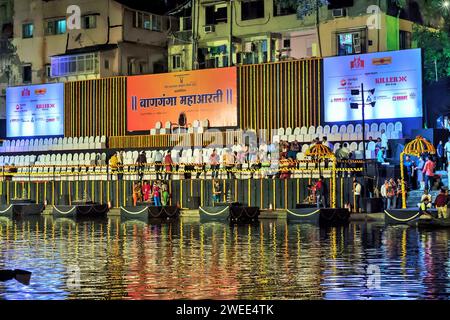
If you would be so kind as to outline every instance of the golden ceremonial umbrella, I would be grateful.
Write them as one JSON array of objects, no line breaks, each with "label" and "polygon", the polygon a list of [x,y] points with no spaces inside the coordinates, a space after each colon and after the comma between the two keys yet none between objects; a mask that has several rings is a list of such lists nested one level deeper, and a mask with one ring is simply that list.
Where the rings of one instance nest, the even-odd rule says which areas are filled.
[{"label": "golden ceremonial umbrella", "polygon": [[404,181],[404,161],[403,159],[405,155],[410,155],[419,156],[425,153],[433,154],[437,153],[436,152],[435,148],[432,143],[431,143],[421,136],[419,135],[413,140],[406,144],[403,151],[400,155],[400,167],[401,171],[402,189],[402,208],[406,208],[406,193]]},{"label": "golden ceremonial umbrella", "polygon": [[331,207],[334,208],[336,207],[336,159],[334,154],[331,149],[321,143],[317,143],[310,147],[305,153],[306,156],[309,156],[319,161],[319,174],[320,172],[320,159],[327,158],[331,158],[332,162],[332,167],[331,192]]}]

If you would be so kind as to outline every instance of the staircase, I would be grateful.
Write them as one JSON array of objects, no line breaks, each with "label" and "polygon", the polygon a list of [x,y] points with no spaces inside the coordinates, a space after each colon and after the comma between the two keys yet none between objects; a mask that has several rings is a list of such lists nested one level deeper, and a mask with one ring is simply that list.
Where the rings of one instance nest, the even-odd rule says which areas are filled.
[{"label": "staircase", "polygon": [[[418,208],[418,204],[420,203],[422,195],[423,195],[423,190],[413,190],[408,193],[407,202],[407,207],[410,208]],[[433,202],[440,191],[434,190],[430,192]]]},{"label": "staircase", "polygon": [[[421,198],[423,194],[423,190],[413,190],[408,193],[407,204],[408,208],[412,207],[417,208],[418,203],[420,203]],[[447,171],[437,171],[436,174],[438,174],[442,176],[442,182],[445,188],[446,187],[448,186],[448,176]],[[431,190],[430,193],[432,197],[432,198],[433,203],[435,199],[438,194],[439,194],[440,190]]]}]

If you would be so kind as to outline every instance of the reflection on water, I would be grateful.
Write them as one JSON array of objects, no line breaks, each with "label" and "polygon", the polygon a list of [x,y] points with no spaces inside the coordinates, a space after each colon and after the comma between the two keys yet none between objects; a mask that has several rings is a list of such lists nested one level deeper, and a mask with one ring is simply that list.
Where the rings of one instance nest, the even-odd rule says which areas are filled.
[{"label": "reflection on water", "polygon": [[[264,221],[252,226],[231,226],[219,223],[200,223],[196,220],[183,220],[177,223],[148,225],[140,222],[123,223],[115,219],[104,222],[75,222],[71,220],[46,218],[18,221],[0,218],[0,269],[22,268],[33,272],[31,285],[27,287],[12,281],[0,284],[0,299],[81,299],[85,298],[118,299],[170,299],[179,298],[202,299],[412,299],[445,299],[449,297],[449,231],[420,232],[414,228],[366,224],[351,224],[347,227],[321,229],[312,225],[289,225],[284,221]],[[373,267],[381,272],[379,276],[367,270]]]}]

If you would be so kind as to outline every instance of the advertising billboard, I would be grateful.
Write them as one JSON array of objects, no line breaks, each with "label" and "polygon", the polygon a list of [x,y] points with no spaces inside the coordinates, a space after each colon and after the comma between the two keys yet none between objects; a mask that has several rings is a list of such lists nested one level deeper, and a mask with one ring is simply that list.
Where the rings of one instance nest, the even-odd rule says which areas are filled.
[{"label": "advertising billboard", "polygon": [[6,99],[7,137],[11,138],[16,137],[59,136],[64,135],[64,84],[60,83],[53,84],[33,85],[7,88]]},{"label": "advertising billboard", "polygon": [[163,126],[167,121],[178,125],[181,117],[187,126],[191,126],[194,120],[209,120],[210,127],[230,127],[237,126],[237,100],[236,91],[237,75],[235,66],[229,68],[211,69],[127,77],[127,128],[128,132],[137,131],[147,131],[155,127],[157,122],[161,122]]},{"label": "advertising billboard", "polygon": [[420,49],[406,50],[334,57],[324,58],[324,108],[325,122],[334,122],[357,121],[362,120],[361,106],[357,109],[350,109],[350,103],[354,102],[361,103],[361,95],[351,95],[351,89],[361,89],[362,82],[365,90],[375,89],[374,94],[365,92],[365,103],[376,102],[375,107],[368,105],[365,109],[365,118],[369,120],[407,118],[417,118],[422,117],[422,66]]}]

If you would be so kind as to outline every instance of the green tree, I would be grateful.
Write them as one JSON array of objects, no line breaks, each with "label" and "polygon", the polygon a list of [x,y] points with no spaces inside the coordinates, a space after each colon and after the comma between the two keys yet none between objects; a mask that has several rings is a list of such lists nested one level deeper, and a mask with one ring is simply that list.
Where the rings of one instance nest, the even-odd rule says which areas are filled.
[{"label": "green tree", "polygon": [[448,32],[440,30],[431,29],[423,26],[415,25],[413,29],[412,40],[416,42],[418,48],[422,48],[423,52],[424,75],[423,75],[426,82],[431,82],[436,81],[436,73],[438,79],[450,76],[450,41]]}]

